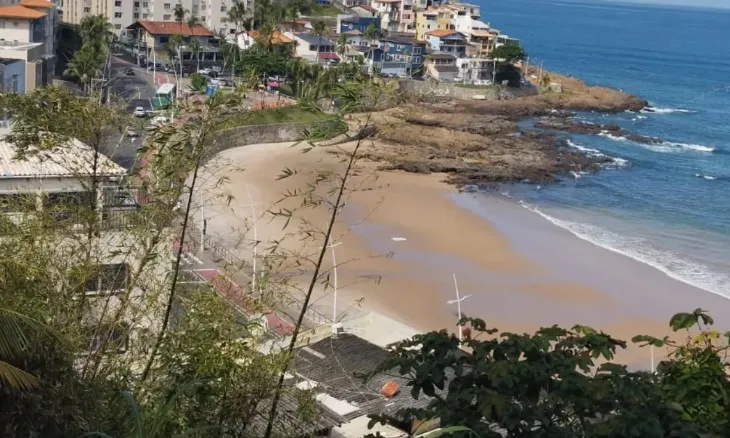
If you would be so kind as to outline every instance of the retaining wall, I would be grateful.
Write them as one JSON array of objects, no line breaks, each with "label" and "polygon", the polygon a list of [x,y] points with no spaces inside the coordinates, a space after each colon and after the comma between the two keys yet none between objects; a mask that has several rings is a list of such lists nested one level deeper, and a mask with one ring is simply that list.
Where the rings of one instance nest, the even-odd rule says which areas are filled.
[{"label": "retaining wall", "polygon": [[413,95],[421,99],[445,100],[452,99],[472,100],[478,98],[484,100],[505,100],[518,97],[537,94],[537,89],[534,87],[527,87],[513,88],[496,86],[487,88],[467,88],[458,86],[452,83],[445,83],[433,81],[401,80],[399,83],[400,90],[407,94]]},{"label": "retaining wall", "polygon": [[317,136],[318,133],[331,130],[336,129],[341,122],[337,118],[307,123],[289,123],[249,125],[219,131],[215,136],[215,144],[211,151],[212,156],[224,150],[252,144],[269,143],[294,142]]}]

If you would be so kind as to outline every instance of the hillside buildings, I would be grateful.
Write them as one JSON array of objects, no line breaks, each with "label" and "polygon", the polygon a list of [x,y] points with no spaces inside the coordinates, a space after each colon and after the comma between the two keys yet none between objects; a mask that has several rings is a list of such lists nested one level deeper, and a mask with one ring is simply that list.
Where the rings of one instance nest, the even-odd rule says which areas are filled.
[{"label": "hillside buildings", "polygon": [[[166,47],[171,38],[177,35],[181,36],[184,44],[180,49],[178,54],[181,58],[183,65],[207,66],[222,62],[219,53],[219,42],[213,33],[204,26],[199,24],[192,27],[187,23],[142,20],[134,23],[126,28],[125,37],[121,39],[122,44],[134,55],[140,59],[148,62],[174,64],[173,60],[169,59],[169,55]],[[197,41],[197,45],[192,42]]]},{"label": "hillside buildings", "polygon": [[55,63],[55,30],[58,19],[56,5],[46,0],[22,0],[16,4],[0,7],[0,86],[3,92],[10,92],[23,93],[48,84],[54,75]]},{"label": "hillside buildings", "polygon": [[[63,0],[63,20],[69,23],[78,24],[85,16],[98,15],[103,15],[108,18],[114,30],[118,34],[137,21],[162,21],[175,22],[174,12],[177,5],[181,5],[183,9],[187,11],[186,22],[188,17],[194,17],[203,25],[215,33],[234,34],[236,30],[234,24],[228,21],[228,11],[234,4],[234,0],[146,0]],[[241,0],[248,11],[253,11],[254,0]]]}]

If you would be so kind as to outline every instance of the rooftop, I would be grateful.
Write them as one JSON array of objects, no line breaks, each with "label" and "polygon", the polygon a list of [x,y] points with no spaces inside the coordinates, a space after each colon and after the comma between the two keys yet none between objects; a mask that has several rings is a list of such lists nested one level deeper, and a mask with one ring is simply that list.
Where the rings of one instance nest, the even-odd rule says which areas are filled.
[{"label": "rooftop", "polygon": [[[89,176],[93,174],[94,152],[89,146],[75,139],[70,140],[65,147],[50,151],[34,149],[29,150],[23,158],[17,157],[17,148],[12,144],[0,138],[0,178],[57,177],[70,177]],[[98,159],[97,174],[105,176],[122,176],[126,174],[126,170],[103,155],[99,155]]]},{"label": "rooftop", "polygon": [[316,36],[312,34],[306,33],[295,33],[294,35],[298,38],[306,42],[311,45],[325,45],[323,46],[331,45],[335,45],[332,41],[325,37],[321,36]]},{"label": "rooftop", "polygon": [[456,57],[450,54],[446,53],[433,53],[429,55],[433,60],[456,60]]},{"label": "rooftop", "polygon": [[438,37],[443,37],[455,35],[459,36],[463,36],[462,34],[454,30],[438,29],[439,30],[435,30],[427,32],[426,35],[428,35]]},{"label": "rooftop", "polygon": [[19,4],[26,7],[35,8],[53,9],[57,6],[55,4],[46,0],[22,0]]},{"label": "rooftop", "polygon": [[142,20],[144,21],[138,21],[127,27],[129,29],[143,28],[149,33],[153,35],[171,35],[194,36],[207,36],[211,37],[215,35],[211,31],[201,24],[197,24],[192,27],[187,23],[183,22],[176,22],[154,21]]},{"label": "rooftop", "polygon": [[38,19],[47,15],[43,12],[42,12],[24,6],[16,5],[13,6],[6,6],[0,7],[0,18],[7,18],[26,19],[31,20]]},{"label": "rooftop", "polygon": [[[281,32],[277,30],[274,30],[271,35],[271,44],[286,44],[293,43],[293,40],[285,35]],[[255,39],[259,36],[259,32],[255,30],[248,31],[248,33],[251,37]],[[245,32],[239,32],[242,33],[247,33]]]},{"label": "rooftop", "polygon": [[[331,411],[345,420],[349,420],[365,415],[379,413],[395,417],[398,411],[405,408],[425,407],[430,401],[429,397],[423,396],[416,400],[411,397],[409,388],[405,379],[384,373],[377,374],[367,381],[360,377],[374,371],[388,356],[388,351],[354,335],[346,333],[320,341],[297,350],[293,366],[293,371],[316,386],[314,391],[319,392],[318,399]],[[383,388],[389,381],[395,381],[400,389],[391,397],[385,397],[382,393]]]},{"label": "rooftop", "polygon": [[364,34],[359,30],[357,29],[353,29],[342,33],[346,34],[344,35],[353,36],[360,36]]},{"label": "rooftop", "polygon": [[453,65],[434,65],[435,69],[440,73],[457,73],[459,70],[457,66]]},{"label": "rooftop", "polygon": [[426,41],[420,41],[416,40],[413,34],[407,34],[409,33],[402,34],[392,33],[387,36],[381,38],[380,40],[383,41],[402,43],[407,44],[422,45],[426,45]]}]

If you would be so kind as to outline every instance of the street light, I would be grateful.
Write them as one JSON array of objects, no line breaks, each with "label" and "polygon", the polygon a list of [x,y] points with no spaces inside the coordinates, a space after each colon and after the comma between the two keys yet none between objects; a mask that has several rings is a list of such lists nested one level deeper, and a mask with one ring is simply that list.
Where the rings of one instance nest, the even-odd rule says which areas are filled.
[{"label": "street light", "polygon": [[[448,300],[446,303],[450,305],[456,303],[457,305],[458,317],[460,321],[462,317],[461,306],[461,302],[469,298],[472,295],[467,295],[460,297],[457,280],[455,274],[453,274],[454,286],[455,286],[456,300]],[[463,328],[461,324],[459,324],[459,340],[462,341],[463,337]]]},{"label": "street light", "polygon": [[337,293],[338,285],[337,270],[337,266],[335,248],[336,247],[342,244],[342,242],[332,243],[327,246],[331,249],[333,264],[334,287],[333,300],[333,313],[332,326],[333,334],[336,333],[336,327],[337,321],[336,317],[337,313]]}]

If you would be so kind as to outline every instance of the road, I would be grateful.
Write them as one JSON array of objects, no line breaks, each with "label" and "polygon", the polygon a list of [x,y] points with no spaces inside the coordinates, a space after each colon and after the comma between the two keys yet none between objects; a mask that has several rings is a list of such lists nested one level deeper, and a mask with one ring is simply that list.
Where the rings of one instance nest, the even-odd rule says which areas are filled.
[{"label": "road", "polygon": [[[130,114],[139,106],[151,110],[151,100],[154,96],[156,89],[153,74],[125,59],[112,56],[109,84],[109,93],[124,102]],[[143,127],[144,121],[140,119],[138,124],[134,127],[140,136],[135,138],[126,137],[116,133],[110,134],[104,141],[103,152],[118,164],[128,169],[134,166],[137,156],[137,151],[144,141],[145,133]],[[132,67],[134,75],[126,75],[125,70]],[[166,79],[164,74],[158,74],[158,82]]]}]

